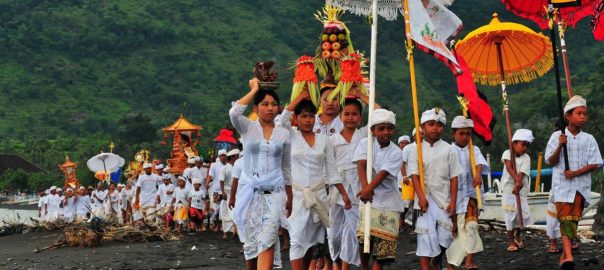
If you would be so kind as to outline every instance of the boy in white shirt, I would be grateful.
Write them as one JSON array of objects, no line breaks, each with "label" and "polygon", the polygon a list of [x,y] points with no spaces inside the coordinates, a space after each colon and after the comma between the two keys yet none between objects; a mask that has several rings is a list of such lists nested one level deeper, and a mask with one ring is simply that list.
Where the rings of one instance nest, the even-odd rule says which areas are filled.
[{"label": "boy in white shirt", "polygon": [[155,206],[157,190],[157,176],[152,173],[152,163],[144,163],[143,165],[144,173],[138,176],[136,184],[136,192],[134,202],[135,207],[139,207],[142,213],[147,221],[153,221],[155,217]]},{"label": "boy in white shirt", "polygon": [[76,222],[80,222],[85,220],[88,219],[88,216],[91,209],[90,206],[91,200],[89,195],[87,194],[86,189],[84,186],[80,186],[80,187],[77,192],[76,205],[76,219],[75,217]]},{"label": "boy in white shirt", "polygon": [[178,176],[178,187],[175,187],[174,191],[171,205],[171,209],[174,213],[175,228],[177,232],[181,232],[183,225],[187,224],[188,217],[189,199],[189,194],[191,190],[187,188],[185,183],[187,180],[182,176]]},{"label": "boy in white shirt", "polygon": [[420,183],[417,144],[410,149],[410,153],[407,173],[411,177],[416,195],[414,209],[418,209],[423,213],[417,219],[415,232],[417,233],[417,249],[416,254],[420,259],[421,269],[427,269],[441,267],[442,257],[452,241],[452,229],[453,225],[451,217],[455,215],[458,183],[458,177],[462,172],[458,155],[451,145],[441,139],[446,123],[446,114],[441,108],[433,108],[422,113],[421,126],[424,135],[421,145],[423,156],[423,164],[424,186]]},{"label": "boy in white shirt", "polygon": [[200,188],[202,184],[201,180],[197,178],[192,178],[193,189],[189,193],[187,197],[190,208],[189,209],[189,221],[190,219],[189,227],[191,231],[200,231],[200,226],[203,222],[204,218],[206,214],[205,207],[206,203],[205,202],[206,194],[203,189]]},{"label": "boy in white shirt", "polygon": [[218,179],[220,181],[220,185],[222,192],[222,197],[220,214],[220,218],[222,222],[223,239],[227,239],[227,232],[231,232],[236,236],[236,229],[231,217],[231,209],[229,209],[228,204],[231,193],[233,175],[232,175],[234,163],[238,160],[240,151],[237,149],[233,149],[227,153],[227,163],[220,171]]},{"label": "boy in white shirt", "polygon": [[75,220],[76,208],[76,199],[77,199],[74,193],[73,189],[69,188],[66,190],[66,194],[63,200],[63,219],[65,222],[70,223],[74,221]]},{"label": "boy in white shirt", "polygon": [[516,196],[520,196],[520,201],[522,213],[522,221],[525,226],[531,224],[530,211],[528,205],[528,195],[529,191],[528,182],[530,174],[530,157],[526,153],[528,148],[534,139],[531,131],[527,129],[518,129],[514,134],[512,140],[512,147],[515,159],[515,171],[512,166],[510,151],[509,149],[503,152],[502,161],[505,165],[501,179],[503,188],[502,201],[502,207],[504,210],[504,216],[509,243],[507,250],[510,252],[515,252],[524,248],[524,244],[521,238],[521,232],[518,219],[518,207],[516,203]]},{"label": "boy in white shirt", "polygon": [[[402,165],[402,152],[396,145],[390,141],[395,129],[395,114],[385,109],[375,109],[370,120],[370,127],[373,137],[372,155],[373,153],[372,175],[368,176],[366,172],[368,148],[368,142],[366,138],[360,141],[354,152],[352,161],[357,165],[357,170],[361,184],[361,191],[356,195],[364,202],[372,202],[370,214],[371,231],[370,242],[371,247],[370,254],[363,253],[363,248],[359,250],[362,268],[369,269],[369,260],[371,255],[374,261],[373,269],[382,269],[383,265],[393,262],[396,257],[397,241],[399,231],[400,213],[404,211],[404,207],[397,184],[397,175]],[[358,233],[359,244],[363,245],[364,237],[364,207],[362,207]]]},{"label": "boy in white shirt", "polygon": [[45,205],[46,197],[50,192],[51,191],[47,190],[39,193],[38,210],[38,220],[43,221],[44,221],[45,217]]},{"label": "boy in white shirt", "polygon": [[[472,120],[462,116],[457,116],[453,119],[451,127],[453,131],[454,142],[452,146],[458,154],[463,171],[458,180],[458,189],[456,207],[456,216],[453,223],[454,240],[446,252],[449,270],[461,265],[465,256],[466,258],[465,263],[466,269],[479,269],[473,262],[473,255],[483,250],[483,246],[480,237],[478,229],[478,219],[479,211],[477,198],[475,187],[478,186],[482,191],[482,174],[486,174],[490,171],[488,165],[479,148],[473,145],[473,153],[469,150],[469,144],[472,134],[474,125]],[[469,154],[474,154],[475,165],[473,170]]]},{"label": "boy in white shirt", "polygon": [[158,210],[158,215],[163,218],[164,228],[167,229],[170,225],[170,221],[172,220],[172,216],[170,210],[170,204],[172,203],[172,199],[174,190],[174,187],[171,182],[171,176],[168,174],[162,174],[163,182],[158,188],[156,202]]},{"label": "boy in white shirt", "polygon": [[[590,173],[602,165],[602,157],[596,140],[592,135],[582,131],[588,119],[588,111],[586,101],[582,96],[575,95],[568,102],[564,108],[564,114],[568,125],[563,135],[559,130],[553,133],[548,142],[545,155],[546,162],[553,166],[552,180],[553,200],[556,207],[557,217],[560,223],[560,228],[563,247],[563,252],[560,258],[560,264],[563,269],[572,269],[574,265],[574,259],[572,253],[572,240],[576,237],[578,222],[582,215],[583,209],[590,205],[591,187],[592,181]],[[567,149],[567,157],[560,153],[564,144]]]},{"label": "boy in white shirt", "polygon": [[53,185],[50,189],[50,194],[46,196],[45,207],[45,211],[46,221],[52,222],[56,221],[59,217],[59,211],[61,203],[61,199],[57,193],[56,190],[58,189],[54,186]]}]

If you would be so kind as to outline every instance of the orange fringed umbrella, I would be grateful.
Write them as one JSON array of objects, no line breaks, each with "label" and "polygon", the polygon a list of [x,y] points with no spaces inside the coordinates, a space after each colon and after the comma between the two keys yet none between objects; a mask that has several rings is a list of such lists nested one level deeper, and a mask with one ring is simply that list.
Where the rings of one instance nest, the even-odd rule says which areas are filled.
[{"label": "orange fringed umbrella", "polygon": [[[512,135],[507,95],[506,84],[516,84],[531,81],[542,76],[550,70],[553,65],[552,46],[548,38],[541,34],[536,33],[529,28],[518,23],[501,22],[495,12],[490,23],[471,32],[461,41],[456,46],[456,50],[466,61],[474,76],[474,80],[480,84],[494,86],[501,83],[503,105],[506,121],[509,148],[512,154]],[[516,200],[518,208],[519,224],[522,228],[522,211],[520,207],[520,198],[516,194]],[[512,169],[515,170],[515,159],[513,153],[511,159]]]},{"label": "orange fringed umbrella", "polygon": [[[456,45],[456,50],[464,59],[473,73],[475,81],[483,85],[495,86],[501,83],[501,76],[503,71],[506,84],[511,85],[531,81],[542,76],[552,68],[553,64],[552,47],[548,38],[541,34],[536,33],[528,27],[520,24],[500,21],[496,12],[490,23],[475,30],[470,33]],[[499,58],[503,63],[503,70],[500,69]]]}]

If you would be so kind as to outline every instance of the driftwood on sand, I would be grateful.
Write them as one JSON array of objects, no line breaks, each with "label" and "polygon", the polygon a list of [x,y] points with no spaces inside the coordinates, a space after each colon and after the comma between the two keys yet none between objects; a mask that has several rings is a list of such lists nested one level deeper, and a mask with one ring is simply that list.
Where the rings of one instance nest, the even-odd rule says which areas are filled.
[{"label": "driftwood on sand", "polygon": [[31,224],[15,223],[5,223],[3,228],[9,230],[13,233],[25,233],[31,231],[57,231],[62,232],[54,243],[48,246],[34,250],[35,253],[67,246],[95,247],[100,245],[104,242],[109,242],[116,241],[133,243],[146,242],[179,240],[180,236],[172,231],[166,230],[157,224],[140,222],[132,224],[122,224],[116,219],[110,219],[106,220],[98,218],[94,218],[87,222],[69,223],[59,220],[52,222],[41,222],[31,218]]}]

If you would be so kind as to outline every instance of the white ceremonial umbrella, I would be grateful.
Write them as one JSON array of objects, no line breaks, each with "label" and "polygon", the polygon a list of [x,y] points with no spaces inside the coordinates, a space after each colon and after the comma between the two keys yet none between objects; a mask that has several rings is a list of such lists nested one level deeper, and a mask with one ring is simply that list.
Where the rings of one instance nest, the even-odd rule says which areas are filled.
[{"label": "white ceremonial umbrella", "polygon": [[125,165],[125,160],[118,155],[111,153],[101,153],[91,158],[87,161],[87,165],[90,170],[94,172],[102,171],[109,172],[113,172]]}]

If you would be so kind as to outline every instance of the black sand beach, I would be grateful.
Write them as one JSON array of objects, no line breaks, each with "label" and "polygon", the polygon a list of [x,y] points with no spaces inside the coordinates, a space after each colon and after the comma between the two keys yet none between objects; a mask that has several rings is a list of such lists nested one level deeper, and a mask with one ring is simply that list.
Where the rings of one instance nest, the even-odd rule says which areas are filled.
[{"label": "black sand beach", "polygon": [[[185,234],[180,241],[156,242],[132,244],[126,243],[105,243],[97,248],[65,247],[33,254],[33,251],[51,244],[58,238],[59,232],[31,232],[25,234],[13,235],[0,238],[0,269],[244,269],[243,255],[239,253],[240,247],[237,239],[222,240],[219,233]],[[527,234],[527,249],[516,253],[506,252],[506,242],[503,234],[493,233],[482,233],[486,250],[475,258],[481,269],[557,269],[558,255],[546,254],[547,240],[543,234]],[[604,242],[583,244],[576,254],[577,269],[604,269]],[[415,255],[415,236],[404,233],[400,238],[398,251],[399,255],[395,263],[385,269],[419,269],[418,259]],[[283,255],[284,269],[289,269],[287,252]],[[191,250],[194,245],[198,250]]]}]

